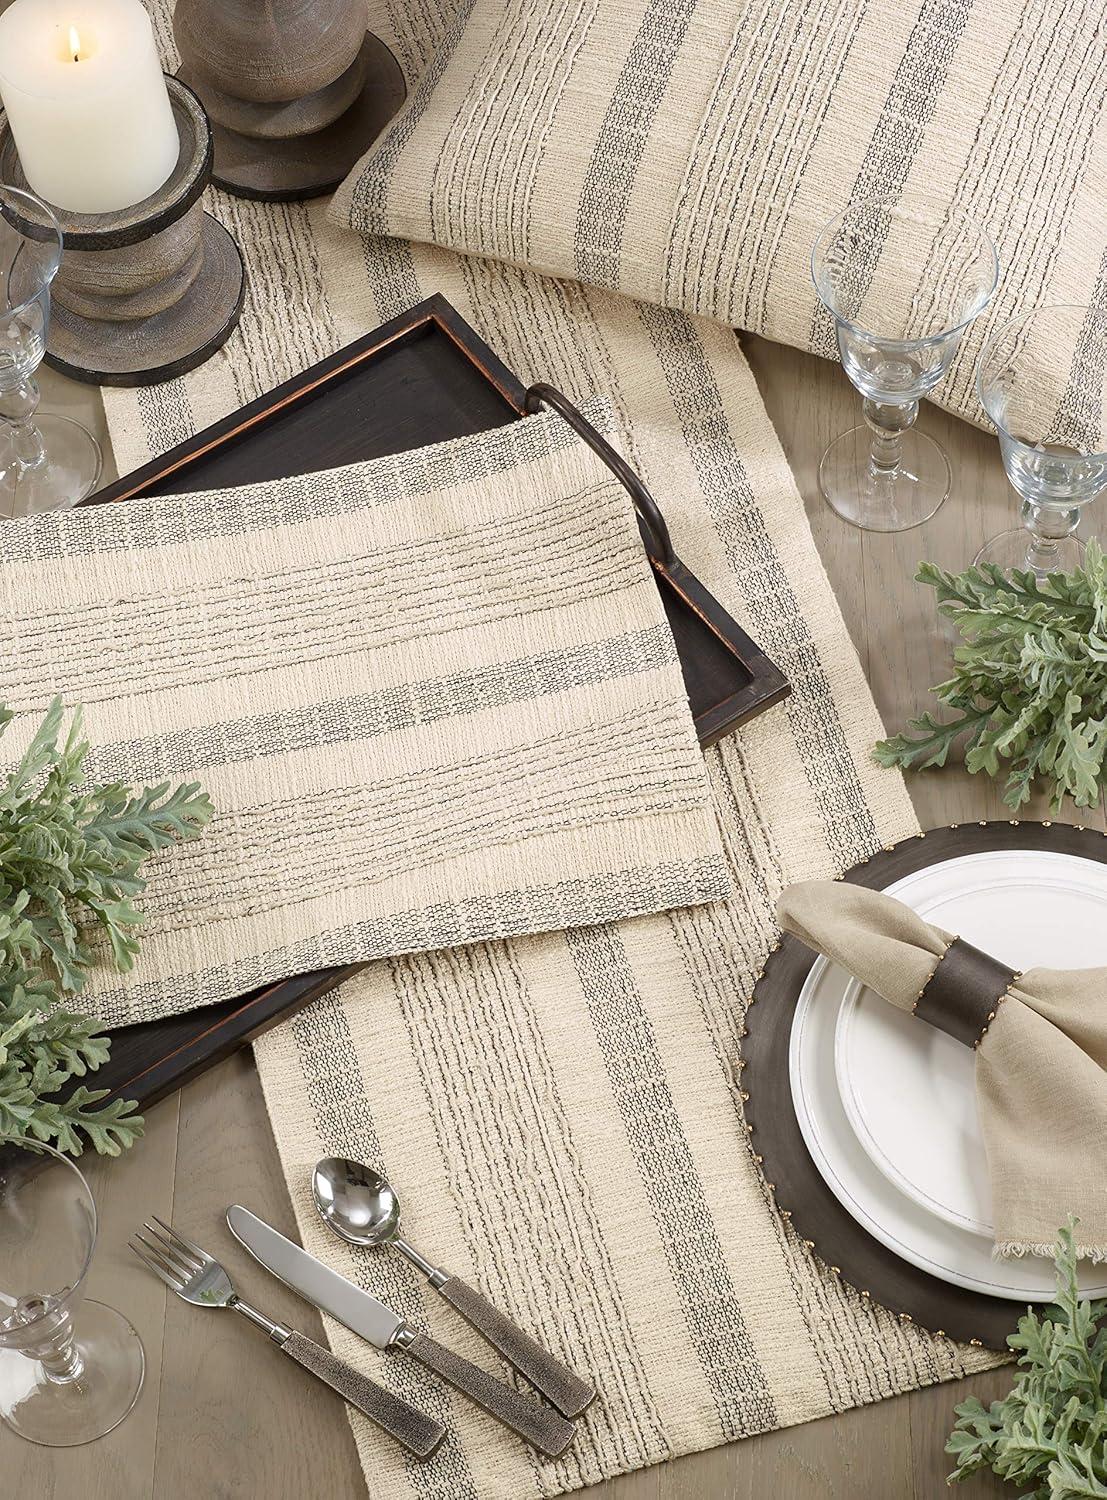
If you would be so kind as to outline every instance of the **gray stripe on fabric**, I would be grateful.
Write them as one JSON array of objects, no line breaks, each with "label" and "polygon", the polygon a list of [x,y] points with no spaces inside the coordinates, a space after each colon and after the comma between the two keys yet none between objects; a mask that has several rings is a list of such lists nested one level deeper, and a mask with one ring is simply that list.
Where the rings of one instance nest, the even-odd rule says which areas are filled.
[{"label": "gray stripe on fabric", "polygon": [[[187,923],[195,931],[332,895],[336,888],[366,892],[391,877],[409,878],[460,855],[520,848],[529,842],[630,823],[648,827],[650,818],[686,813],[692,826],[707,822],[708,808],[701,755],[689,742],[686,707],[659,703],[632,715],[595,719],[523,744],[476,751],[467,761],[426,766],[382,779],[354,777],[344,785],[292,792],[277,779],[250,776],[254,800],[216,815],[202,838],[175,851],[172,881],[159,882],[145,894],[143,933],[152,939]],[[267,857],[275,846],[282,850],[279,869]]]},{"label": "gray stripe on fabric", "polygon": [[1090,297],[1087,312],[1078,337],[1068,383],[1059,403],[1059,408],[1049,436],[1052,442],[1084,452],[1102,452],[1104,445],[1104,390],[1107,377],[1107,253],[1105,253]]},{"label": "gray stripe on fabric", "polygon": [[466,898],[390,915],[383,919],[369,919],[246,959],[216,965],[176,981],[172,978],[101,990],[96,1001],[102,1020],[111,1020],[113,1008],[129,1023],[143,1018],[143,1007],[160,1004],[168,987],[177,982],[190,994],[181,1010],[218,1002],[288,976],[346,964],[366,962],[398,952],[414,952],[619,920],[672,907],[722,899],[731,893],[730,876],[722,857],[710,856],[692,861],[678,861],[562,881],[548,887],[531,887]]},{"label": "gray stripe on fabric", "polygon": [[619,288],[623,238],[630,197],[654,121],[696,5],[696,0],[647,0],[641,21],[600,126],[579,197],[574,243],[575,268],[581,280],[615,290]]},{"label": "gray stripe on fabric", "polygon": [[725,1441],[772,1429],[779,1419],[753,1341],[748,1331],[704,1190],[668,1084],[654,1030],[643,1005],[618,929],[608,927],[565,934],[589,1010],[610,1083],[683,1311],[688,1332],[712,1396]]},{"label": "gray stripe on fabric", "polygon": [[162,736],[98,745],[89,752],[86,770],[93,779],[138,782],[194,773],[203,767],[238,764],[267,756],[355,741],[641,673],[676,662],[676,648],[669,625],[663,623],[606,640],[494,664],[448,677],[411,682],[380,692],[292,707],[281,713],[258,715],[171,732]]},{"label": "gray stripe on fabric", "polygon": [[140,387],[137,396],[137,405],[149,450],[153,454],[163,453],[187,440],[197,429],[189,401],[185,381],[179,377],[153,387]]},{"label": "gray stripe on fabric", "polygon": [[409,241],[364,234],[361,238],[363,267],[373,298],[377,318],[384,322],[408,312],[426,296],[419,282],[415,269],[413,251]]},{"label": "gray stripe on fabric", "polygon": [[[389,1175],[350,1026],[340,989],[319,999],[286,1023],[293,1038],[303,1076],[306,1097],[323,1153],[369,1164]],[[449,1387],[413,1358],[389,1357],[372,1373],[399,1397],[440,1419],[450,1430],[449,1438],[427,1462],[407,1461],[407,1478],[421,1500],[478,1500],[475,1484],[454,1419],[454,1398]],[[356,1284],[418,1327],[426,1327],[424,1280],[401,1255],[350,1246]]]},{"label": "gray stripe on fabric", "polygon": [[374,145],[370,161],[354,186],[350,202],[350,217],[354,228],[377,233],[389,233],[388,199],[392,176],[404,151],[431,102],[436,89],[466,30],[475,0],[457,0],[452,22],[423,74],[415,91],[394,121]]},{"label": "gray stripe on fabric", "polygon": [[682,433],[716,530],[724,546],[735,584],[740,589],[758,642],[785,673],[793,690],[785,705],[801,765],[822,817],[826,842],[838,869],[846,869],[879,847],[881,841],[857,771],[824,668],[782,560],[773,547],[765,522],[730,434],[723,401],[707,357],[690,320],[683,314],[639,303],[638,315],[649,333],[671,389]]},{"label": "gray stripe on fabric", "polygon": [[[1021,0],[1016,27],[994,80],[989,101],[952,195],[968,214],[985,224],[1001,204],[1028,205],[1019,234],[1019,255],[1001,267],[1000,284],[987,315],[991,329],[1035,304],[1059,301],[1053,276],[1067,244],[1073,213],[1080,205],[1086,179],[1100,169],[1096,160],[1107,98],[1107,68],[1103,63],[1103,0],[1071,0],[1061,9],[1044,0]],[[942,405],[962,413],[977,408],[974,361],[959,359],[942,389]],[[1005,225],[994,224],[1001,251]]]},{"label": "gray stripe on fabric", "polygon": [[[852,188],[842,206],[865,199],[898,200],[915,163],[922,141],[935,114],[975,0],[923,0]],[[835,319],[821,302],[816,301],[809,344],[812,351],[827,358],[834,357],[837,347]],[[880,247],[874,245],[874,258],[857,290],[859,301],[874,273]]]},{"label": "gray stripe on fabric", "polygon": [[535,258],[531,241],[531,208],[549,134],[554,126],[577,55],[586,44],[599,0],[518,0],[502,10],[493,47],[477,61],[466,91],[450,121],[443,121],[446,142],[432,168],[427,195],[428,239],[446,246],[466,237],[466,226],[475,218],[479,226],[473,248],[525,266]]},{"label": "gray stripe on fabric", "polygon": [[[401,503],[463,483],[469,483],[531,463],[582,442],[561,416],[552,412],[522,419],[478,434],[328,470],[329,485],[321,486],[318,472],[291,476],[230,490],[202,492],[181,497],[144,497],[121,504],[89,507],[13,520],[4,527],[5,561],[44,562],[67,556],[132,551],[244,534],[254,530],[309,523],[323,517],[346,515],[368,506]],[[610,432],[613,419],[607,402],[598,399],[582,405],[590,423],[602,432]]]},{"label": "gray stripe on fabric", "polygon": [[[844,72],[849,49],[868,0],[799,0],[784,6],[777,0],[760,0],[736,11],[732,35],[683,169],[679,192],[669,226],[660,302],[745,327],[762,329],[788,215],[770,210],[782,194],[791,202],[800,192],[807,168]],[[820,40],[819,67],[802,66],[814,36]]]},{"label": "gray stripe on fabric", "polygon": [[[554,1353],[588,1371],[606,1368],[601,1397],[588,1413],[589,1442],[575,1445],[560,1462],[560,1488],[578,1488],[603,1478],[596,1447],[612,1450],[619,1471],[638,1469],[670,1457],[670,1449],[602,1229],[602,1222],[550,1061],[535,1000],[511,943],[497,943],[400,959],[389,966],[447,1171],[454,1183],[467,1241],[478,1258],[481,1289]],[[488,1143],[503,1137],[504,1116],[511,1118],[511,1140],[526,1140],[525,1161],[510,1143],[489,1152]],[[503,1204],[512,1205],[506,1225],[499,1215]]]}]

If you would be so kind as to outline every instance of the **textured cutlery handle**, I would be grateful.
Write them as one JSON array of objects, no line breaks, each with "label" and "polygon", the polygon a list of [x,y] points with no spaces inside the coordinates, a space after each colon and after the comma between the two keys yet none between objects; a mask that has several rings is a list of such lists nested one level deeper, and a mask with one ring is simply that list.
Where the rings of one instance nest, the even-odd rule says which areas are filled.
[{"label": "textured cutlery handle", "polygon": [[424,1334],[419,1334],[402,1348],[547,1456],[558,1458],[568,1449],[575,1436],[575,1426],[551,1408],[534,1402],[497,1378]]},{"label": "textured cutlery handle", "polygon": [[588,1407],[596,1393],[592,1387],[520,1329],[477,1290],[456,1276],[450,1276],[438,1289],[441,1294],[514,1368],[568,1418],[576,1418]]},{"label": "textured cutlery handle", "polygon": [[421,1460],[427,1459],[436,1451],[446,1434],[446,1429],[440,1422],[390,1392],[302,1334],[294,1332],[280,1346],[286,1354],[329,1386]]}]

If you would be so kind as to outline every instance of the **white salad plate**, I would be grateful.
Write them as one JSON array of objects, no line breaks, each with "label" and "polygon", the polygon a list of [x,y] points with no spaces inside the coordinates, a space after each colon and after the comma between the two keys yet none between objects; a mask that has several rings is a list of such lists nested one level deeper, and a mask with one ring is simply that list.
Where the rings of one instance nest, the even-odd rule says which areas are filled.
[{"label": "white salad plate", "polygon": [[[1049,1299],[1055,1287],[1051,1263],[1035,1258],[1002,1261],[992,1254],[987,1166],[975,1106],[972,1050],[863,989],[846,971],[820,958],[807,976],[795,1010],[789,1050],[790,1083],[797,1119],[809,1152],[830,1189],[861,1226],[893,1252],[931,1275],[974,1291],[1020,1301]],[[937,925],[959,935],[1017,969],[1107,965],[1107,865],[1050,851],[1011,850],[965,856],[928,867],[886,887],[888,891]],[[1107,1272],[1095,1266],[1079,1278],[1085,1295],[1107,1295]]]}]

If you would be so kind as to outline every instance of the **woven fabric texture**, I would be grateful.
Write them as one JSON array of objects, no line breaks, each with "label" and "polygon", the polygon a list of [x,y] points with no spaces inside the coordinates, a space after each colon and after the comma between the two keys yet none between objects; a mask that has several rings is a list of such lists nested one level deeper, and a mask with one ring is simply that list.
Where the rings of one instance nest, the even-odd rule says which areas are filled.
[{"label": "woven fabric texture", "polygon": [[[1101,337],[1107,306],[1107,52],[1101,0],[841,0],[782,6],[774,0],[582,0],[547,5],[518,0],[467,0],[440,39],[409,103],[338,191],[334,212],[360,230],[423,240],[569,277],[711,318],[831,357],[836,349],[834,324],[813,293],[809,256],[818,231],[847,203],[863,199],[957,205],[992,234],[1003,274],[990,310],[971,327],[934,401],[975,422],[983,420],[974,389],[974,367],[988,330],[1017,312],[1041,303],[1094,303]],[[896,270],[898,301],[911,303],[910,273]]]},{"label": "woven fabric texture", "polygon": [[[736,339],[721,324],[424,245],[352,235],[317,205],[265,205],[216,197],[215,208],[242,242],[252,275],[242,326],[223,352],[197,372],[153,390],[104,392],[120,467],[133,466],[434,291],[443,293],[523,380],[549,380],[579,402],[602,392],[614,405],[627,452],[663,508],[681,556],[790,677],[793,695],[708,751],[707,764],[735,890],[732,900],[669,915],[383,961],[257,1043],[257,1060],[303,1243],[457,1349],[494,1368],[488,1347],[392,1253],[348,1251],[323,1231],[308,1197],[308,1168],[334,1150],[381,1164],[400,1189],[411,1242],[480,1288],[526,1328],[594,1377],[602,1392],[567,1457],[541,1464],[509,1434],[402,1357],[381,1357],[333,1323],[332,1346],[446,1419],[452,1436],[428,1466],[406,1465],[395,1449],[355,1416],[355,1434],[373,1500],[528,1500],[982,1368],[995,1358],[900,1323],[833,1275],[778,1214],[746,1141],[740,1086],[743,1008],[775,932],[774,901],[790,880],[834,874],[917,827],[901,777],[874,767],[869,749],[882,727],[807,526],[801,499]],[[450,8],[389,1],[370,16],[415,82],[451,26]]]},{"label": "woven fabric texture", "polygon": [[130,975],[116,976],[103,940],[86,999],[111,1023],[142,1020],[233,997],[288,974],[480,939],[578,925],[719,897],[730,888],[676,649],[625,490],[560,417],[546,413],[482,435],[322,473],[218,492],[139,500],[10,522],[0,563],[0,619],[20,648],[0,665],[0,699],[16,711],[15,751],[55,691],[84,704],[95,778],[142,784],[199,778],[217,810],[202,838],[158,857],[144,898],[143,958]]},{"label": "woven fabric texture", "polygon": [[743,1009],[775,933],[775,897],[800,871],[833,874],[916,827],[901,779],[870,761],[880,724],[810,537],[799,496],[733,334],[716,324],[439,250],[318,236],[344,304],[364,326],[440,289],[524,377],[553,379],[578,398],[602,386],[624,416],[630,452],[667,515],[680,553],[788,673],[794,695],[710,749],[707,760],[735,888],[734,899],[689,911],[397,960],[371,969],[258,1042],[255,1054],[304,1245],[437,1336],[487,1366],[490,1351],[395,1253],[347,1250],[322,1227],[309,1196],[310,1166],[327,1153],[378,1163],[402,1194],[406,1234],[593,1380],[601,1392],[568,1456],[542,1463],[488,1419],[402,1358],[378,1355],[338,1325],[327,1325],[334,1348],[442,1417],[452,1436],[431,1464],[416,1471],[362,1421],[353,1425],[372,1495],[392,1500],[431,1496],[526,1500],[983,1367],[995,1357],[903,1325],[831,1274],[777,1212],[745,1136],[741,1085]]}]

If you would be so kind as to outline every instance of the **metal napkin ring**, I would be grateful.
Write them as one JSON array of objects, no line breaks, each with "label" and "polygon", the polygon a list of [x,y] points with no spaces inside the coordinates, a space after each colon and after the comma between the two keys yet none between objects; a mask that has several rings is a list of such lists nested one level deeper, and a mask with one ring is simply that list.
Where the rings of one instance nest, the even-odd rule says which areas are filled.
[{"label": "metal napkin ring", "polygon": [[971,1048],[978,1047],[1010,985],[1019,977],[1019,973],[957,936],[939,960],[912,1011],[916,1016]]}]

